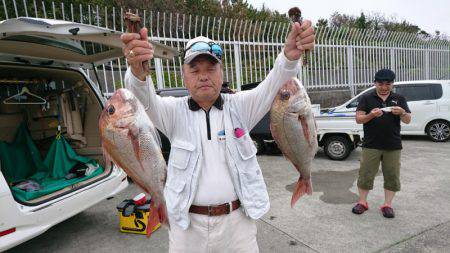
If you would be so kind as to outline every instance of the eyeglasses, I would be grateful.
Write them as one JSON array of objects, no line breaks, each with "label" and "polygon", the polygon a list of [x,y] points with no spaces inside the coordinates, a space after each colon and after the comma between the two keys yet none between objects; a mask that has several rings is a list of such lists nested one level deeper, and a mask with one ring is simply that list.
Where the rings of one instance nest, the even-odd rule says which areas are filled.
[{"label": "eyeglasses", "polygon": [[207,42],[200,41],[193,44],[185,50],[185,53],[189,51],[194,52],[210,52],[220,60],[222,59],[223,50],[222,50],[221,46],[215,43],[211,42],[207,43]]}]

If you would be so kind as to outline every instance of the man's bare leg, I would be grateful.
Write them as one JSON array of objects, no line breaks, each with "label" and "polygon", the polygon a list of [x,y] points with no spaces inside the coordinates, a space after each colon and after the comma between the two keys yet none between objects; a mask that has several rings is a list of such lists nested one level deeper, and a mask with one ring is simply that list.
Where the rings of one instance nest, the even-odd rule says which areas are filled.
[{"label": "man's bare leg", "polygon": [[368,197],[369,190],[365,190],[365,189],[358,188],[359,192],[359,198],[358,202],[366,204],[364,203],[367,203],[367,195]]},{"label": "man's bare leg", "polygon": [[385,190],[385,201],[384,205],[390,206],[392,205],[392,201],[395,195],[395,192],[388,190],[385,189],[384,192]]}]

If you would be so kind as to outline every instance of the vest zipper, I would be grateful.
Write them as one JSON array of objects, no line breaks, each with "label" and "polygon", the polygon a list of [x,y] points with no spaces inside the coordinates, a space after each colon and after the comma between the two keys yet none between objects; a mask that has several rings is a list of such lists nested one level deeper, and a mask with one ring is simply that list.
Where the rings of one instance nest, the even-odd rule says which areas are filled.
[{"label": "vest zipper", "polygon": [[205,110],[206,116],[207,132],[207,136],[208,140],[211,140],[211,134],[210,123],[210,119],[209,114],[210,110],[206,111]]}]

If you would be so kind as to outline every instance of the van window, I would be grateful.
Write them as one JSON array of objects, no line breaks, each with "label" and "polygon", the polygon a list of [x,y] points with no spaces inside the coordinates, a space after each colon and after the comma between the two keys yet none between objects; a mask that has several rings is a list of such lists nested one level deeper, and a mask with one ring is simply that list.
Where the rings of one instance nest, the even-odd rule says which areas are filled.
[{"label": "van window", "polygon": [[434,100],[438,99],[442,97],[442,88],[441,84],[412,84],[408,85],[399,85],[395,87],[395,92],[405,97],[407,101],[433,100]]}]

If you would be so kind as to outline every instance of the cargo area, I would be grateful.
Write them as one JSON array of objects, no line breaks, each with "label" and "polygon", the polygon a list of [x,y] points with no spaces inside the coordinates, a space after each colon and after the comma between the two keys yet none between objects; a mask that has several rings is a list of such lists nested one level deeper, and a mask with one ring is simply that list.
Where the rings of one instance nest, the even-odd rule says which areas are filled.
[{"label": "cargo area", "polygon": [[0,68],[0,155],[1,165],[0,169],[10,188],[13,195],[17,202],[27,205],[36,205],[74,191],[109,175],[111,169],[109,165],[105,166],[98,129],[98,119],[102,106],[100,98],[81,73],[75,70],[7,64],[2,64]]}]

